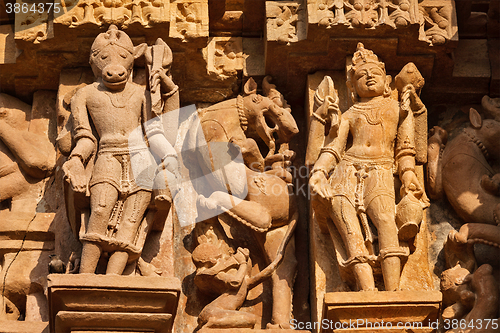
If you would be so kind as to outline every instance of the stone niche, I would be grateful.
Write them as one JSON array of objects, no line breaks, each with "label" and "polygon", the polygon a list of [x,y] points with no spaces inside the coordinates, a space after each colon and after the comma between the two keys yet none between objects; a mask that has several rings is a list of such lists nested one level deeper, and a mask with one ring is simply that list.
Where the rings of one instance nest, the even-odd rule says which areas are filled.
[{"label": "stone niche", "polygon": [[14,333],[169,332],[175,333],[330,332],[497,332],[499,328],[500,240],[500,54],[498,1],[452,0],[58,0],[52,4],[28,0],[0,0],[0,332]]}]

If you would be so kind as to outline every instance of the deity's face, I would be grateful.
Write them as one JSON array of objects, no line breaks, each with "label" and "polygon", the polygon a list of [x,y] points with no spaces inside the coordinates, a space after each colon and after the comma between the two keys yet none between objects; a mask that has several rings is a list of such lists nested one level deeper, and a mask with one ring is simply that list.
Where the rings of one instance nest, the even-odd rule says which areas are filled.
[{"label": "deity's face", "polygon": [[386,79],[386,75],[383,69],[373,63],[367,63],[360,66],[355,72],[353,77],[354,85],[357,95],[361,98],[371,98],[383,95],[385,88]]},{"label": "deity's face", "polygon": [[134,56],[122,47],[115,45],[108,45],[95,56],[91,56],[90,62],[94,73],[97,77],[101,77],[105,86],[111,90],[120,90],[124,88],[132,71],[134,60]]}]

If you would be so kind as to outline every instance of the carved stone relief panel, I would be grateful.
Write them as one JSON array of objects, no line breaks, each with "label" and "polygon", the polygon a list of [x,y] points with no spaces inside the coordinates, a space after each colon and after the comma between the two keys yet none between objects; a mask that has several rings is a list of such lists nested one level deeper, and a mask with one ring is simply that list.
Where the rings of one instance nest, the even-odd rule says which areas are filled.
[{"label": "carved stone relief panel", "polygon": [[304,1],[266,1],[266,9],[267,23],[266,25],[267,41],[276,41],[288,44],[292,42],[296,42],[307,38],[307,18]]},{"label": "carved stone relief panel", "polygon": [[203,50],[205,58],[207,62],[207,69],[209,76],[214,74],[221,79],[228,78],[235,75],[240,71],[242,71],[244,66],[243,45],[243,39],[240,37],[212,37],[207,47]]},{"label": "carved stone relief panel", "polygon": [[172,3],[170,26],[170,31],[169,36],[175,38],[179,38],[183,40],[201,37],[208,37],[208,0],[178,0],[174,3]]},{"label": "carved stone relief panel", "polygon": [[341,26],[358,29],[377,29],[383,26],[387,26],[397,30],[415,24],[421,25],[420,40],[426,41],[432,45],[441,45],[452,39],[456,39],[457,27],[453,1],[447,0],[426,0],[422,1],[414,0],[308,0],[309,24],[316,24],[328,29],[335,29]]}]

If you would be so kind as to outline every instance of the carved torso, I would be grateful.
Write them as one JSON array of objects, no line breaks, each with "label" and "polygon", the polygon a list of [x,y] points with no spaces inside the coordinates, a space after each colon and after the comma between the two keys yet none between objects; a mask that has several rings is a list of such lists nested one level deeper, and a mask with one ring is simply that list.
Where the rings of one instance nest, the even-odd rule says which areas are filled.
[{"label": "carved torso", "polygon": [[84,88],[86,96],[86,105],[100,139],[100,145],[105,144],[109,145],[125,143],[128,142],[128,138],[130,133],[141,124],[141,116],[145,99],[144,88],[133,83],[128,83],[123,91],[119,92],[111,92],[105,89],[101,88],[97,82]]},{"label": "carved torso", "polygon": [[345,113],[345,117],[349,122],[349,130],[353,138],[352,146],[347,149],[346,153],[352,156],[367,158],[394,157],[394,142],[396,138],[399,120],[399,106],[397,101],[386,98],[382,100],[359,103],[353,106]]}]

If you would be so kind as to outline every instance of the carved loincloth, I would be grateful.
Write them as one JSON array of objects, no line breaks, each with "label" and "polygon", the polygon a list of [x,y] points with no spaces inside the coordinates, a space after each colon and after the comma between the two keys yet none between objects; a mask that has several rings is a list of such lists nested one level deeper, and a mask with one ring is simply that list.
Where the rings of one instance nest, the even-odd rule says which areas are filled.
[{"label": "carved loincloth", "polygon": [[[127,196],[141,190],[151,191],[154,177],[154,171],[156,166],[150,163],[151,167],[145,177],[143,172],[139,176],[139,171],[145,171],[146,170],[133,170],[133,166],[136,167],[137,163],[132,163],[130,158],[146,158],[150,155],[140,156],[141,152],[133,152],[126,146],[124,147],[100,147],[96,162],[93,168],[92,175],[89,185],[91,187],[98,184],[105,183],[109,184],[116,188],[121,196]],[[139,186],[136,177],[140,177]]]},{"label": "carved loincloth", "polygon": [[388,196],[395,200],[394,185],[394,173],[393,175],[394,160],[390,158],[368,159],[363,159],[346,154],[337,166],[329,179],[329,183],[333,190],[334,196],[343,196],[355,207],[363,205],[366,209],[374,198],[381,195]]}]

